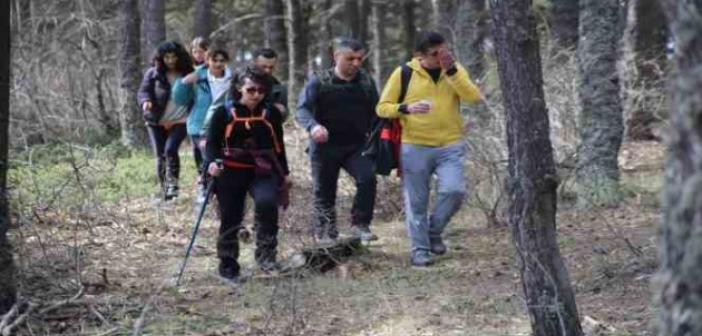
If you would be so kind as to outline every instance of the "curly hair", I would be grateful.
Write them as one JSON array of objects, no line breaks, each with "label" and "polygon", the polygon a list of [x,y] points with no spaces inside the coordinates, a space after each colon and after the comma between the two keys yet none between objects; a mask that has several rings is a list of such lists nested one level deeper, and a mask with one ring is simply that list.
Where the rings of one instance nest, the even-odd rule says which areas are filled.
[{"label": "curly hair", "polygon": [[240,100],[242,95],[239,91],[245,83],[246,79],[248,79],[264,88],[267,96],[270,92],[274,82],[272,76],[264,72],[254,65],[250,64],[244,68],[244,69],[233,76],[231,82],[231,94],[236,100]]},{"label": "curly hair", "polygon": [[167,71],[163,58],[166,54],[171,53],[175,54],[177,58],[176,70],[179,74],[184,76],[193,71],[193,65],[192,60],[187,50],[180,43],[171,40],[160,43],[156,50],[152,59],[152,64],[159,72],[163,72]]}]

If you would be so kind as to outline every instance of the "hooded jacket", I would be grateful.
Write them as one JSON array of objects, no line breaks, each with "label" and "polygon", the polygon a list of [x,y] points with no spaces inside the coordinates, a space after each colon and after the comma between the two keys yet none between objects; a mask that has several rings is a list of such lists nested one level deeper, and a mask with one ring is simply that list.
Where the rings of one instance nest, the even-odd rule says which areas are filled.
[{"label": "hooded jacket", "polygon": [[460,100],[472,103],[480,102],[480,92],[477,86],[472,82],[466,69],[456,62],[456,71],[449,75],[443,69],[436,84],[429,74],[420,64],[419,59],[415,58],[407,64],[412,70],[412,75],[407,87],[407,91],[403,104],[407,104],[426,99],[431,100],[433,108],[427,113],[409,114],[400,112],[400,103],[398,103],[401,87],[401,66],[392,73],[385,86],[376,109],[378,116],[386,118],[399,118],[402,128],[402,142],[412,144],[436,147],[458,142],[462,139],[463,119],[460,112]]}]

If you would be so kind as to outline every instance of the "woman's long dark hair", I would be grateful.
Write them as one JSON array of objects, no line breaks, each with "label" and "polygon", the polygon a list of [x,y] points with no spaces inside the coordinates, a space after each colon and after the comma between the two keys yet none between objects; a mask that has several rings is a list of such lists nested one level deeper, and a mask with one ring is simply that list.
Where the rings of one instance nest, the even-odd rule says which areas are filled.
[{"label": "woman's long dark hair", "polygon": [[232,97],[236,100],[240,100],[242,95],[239,91],[245,83],[245,80],[248,79],[261,86],[266,90],[266,94],[263,99],[270,93],[273,83],[273,78],[269,75],[261,70],[256,66],[251,64],[233,76],[231,82],[231,88],[230,88]]},{"label": "woman's long dark hair", "polygon": [[164,72],[168,71],[162,58],[168,53],[172,53],[177,56],[176,70],[180,75],[184,76],[193,71],[193,65],[192,60],[188,52],[180,43],[171,40],[162,42],[157,48],[152,59],[152,65],[160,72]]}]

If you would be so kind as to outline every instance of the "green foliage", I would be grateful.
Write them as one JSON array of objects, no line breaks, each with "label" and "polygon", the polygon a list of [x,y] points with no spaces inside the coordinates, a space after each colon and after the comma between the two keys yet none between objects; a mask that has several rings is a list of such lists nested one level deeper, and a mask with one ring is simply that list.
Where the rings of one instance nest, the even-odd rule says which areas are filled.
[{"label": "green foliage", "polygon": [[[38,206],[42,208],[60,208],[77,206],[89,202],[95,204],[115,204],[121,200],[144,197],[157,192],[158,188],[155,170],[155,161],[151,153],[143,149],[131,149],[116,143],[100,147],[90,147],[72,144],[56,144],[36,146],[27,151],[15,154],[8,175],[8,184],[11,191],[11,200],[19,206],[26,205]],[[194,169],[186,169],[194,164],[188,154],[184,153],[181,156],[182,174],[181,179],[186,181],[194,180]]]}]

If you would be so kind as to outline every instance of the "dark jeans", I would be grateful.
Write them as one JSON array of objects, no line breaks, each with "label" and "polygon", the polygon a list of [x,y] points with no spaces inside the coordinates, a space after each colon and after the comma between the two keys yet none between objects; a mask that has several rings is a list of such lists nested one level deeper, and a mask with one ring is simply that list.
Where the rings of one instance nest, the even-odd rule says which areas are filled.
[{"label": "dark jeans", "polygon": [[199,143],[204,137],[197,135],[190,135],[191,143],[192,143],[193,155],[198,173],[198,175],[202,175],[202,174],[206,169],[202,167],[203,163],[203,150],[199,147]]},{"label": "dark jeans", "polygon": [[354,199],[351,211],[351,224],[358,226],[369,226],[372,220],[376,193],[376,180],[372,161],[361,155],[363,144],[342,146],[329,143],[317,144],[311,141],[309,150],[311,162],[312,175],[314,186],[314,210],[315,214],[314,227],[314,235],[319,238],[329,237],[334,238],[338,237],[335,206],[338,178],[342,167],[355,181],[357,190]]},{"label": "dark jeans", "polygon": [[217,246],[217,255],[221,258],[230,258],[236,261],[239,255],[238,233],[241,228],[244,215],[245,203],[247,193],[251,194],[255,205],[256,245],[255,258],[257,262],[268,261],[275,261],[277,244],[278,222],[278,188],[282,179],[275,174],[268,177],[256,177],[252,169],[225,169],[220,176],[215,179],[218,202],[221,221]]},{"label": "dark jeans", "polygon": [[147,129],[154,155],[157,161],[157,175],[163,189],[166,177],[170,178],[179,179],[180,163],[178,152],[180,146],[186,135],[186,123],[172,125],[170,129],[157,125],[148,125]]}]

